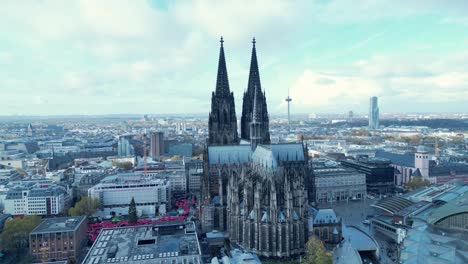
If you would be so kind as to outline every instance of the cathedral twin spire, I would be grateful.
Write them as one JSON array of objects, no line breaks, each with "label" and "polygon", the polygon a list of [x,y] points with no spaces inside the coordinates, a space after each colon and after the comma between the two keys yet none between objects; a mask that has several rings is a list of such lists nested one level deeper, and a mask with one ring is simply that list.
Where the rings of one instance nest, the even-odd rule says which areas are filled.
[{"label": "cathedral twin spire", "polygon": [[[220,43],[220,48],[216,86],[216,90],[212,95],[212,100],[211,111],[209,115],[209,144],[213,145],[236,144],[239,142],[237,130],[237,121],[235,113],[234,97],[232,92],[230,92],[224,49],[224,41],[221,36]],[[265,93],[262,94],[255,43],[256,45],[255,37],[252,42],[253,44],[248,85],[247,89],[244,93],[241,122],[241,138],[247,140],[252,140],[250,128],[252,122],[259,123],[255,132],[256,141],[267,144],[270,144],[269,125],[269,121]]]},{"label": "cathedral twin spire", "polygon": [[209,114],[209,136],[208,143],[211,145],[219,145],[238,144],[239,141],[237,129],[237,119],[235,111],[234,95],[230,91],[227,70],[223,42],[224,42],[222,36],[220,42],[221,43],[220,48],[216,86],[216,90],[212,94],[211,110]]},{"label": "cathedral twin spire", "polygon": [[223,44],[224,42],[223,37],[221,37],[220,42],[220,49],[218,65],[218,69],[216,87],[216,93],[219,94],[227,95],[230,93],[228,77],[226,63]]},{"label": "cathedral twin spire", "polygon": [[[270,144],[269,123],[269,119],[267,110],[267,106],[265,94],[262,92],[259,71],[256,49],[256,42],[255,37],[252,42],[253,43],[249,75],[247,89],[244,93],[241,121],[241,138],[247,140],[251,140],[250,124],[253,120],[254,113],[258,119],[256,121],[261,123],[260,131],[261,135],[259,135],[262,139],[262,143],[266,144]],[[254,106],[256,103],[256,111],[254,111]]]}]

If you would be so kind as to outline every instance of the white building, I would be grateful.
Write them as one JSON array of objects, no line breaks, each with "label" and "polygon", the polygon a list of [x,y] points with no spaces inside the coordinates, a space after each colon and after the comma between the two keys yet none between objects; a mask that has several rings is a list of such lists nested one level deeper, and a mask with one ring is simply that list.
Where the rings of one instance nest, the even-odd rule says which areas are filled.
[{"label": "white building", "polygon": [[187,190],[187,174],[185,170],[180,169],[178,170],[155,170],[143,172],[142,175],[150,177],[153,179],[159,179],[166,180],[170,181],[171,189],[172,194],[176,193],[181,194],[186,194]]},{"label": "white building", "polygon": [[203,173],[203,168],[199,167],[201,168],[189,168],[188,171],[188,191],[194,193],[199,193],[201,190],[201,180]]},{"label": "white building", "polygon": [[104,214],[109,215],[112,213],[127,215],[130,202],[133,196],[137,207],[137,211],[139,215],[164,215],[168,206],[170,206],[171,188],[170,181],[163,179],[156,179],[145,177],[140,174],[130,173],[123,173],[116,175],[107,177],[98,184],[92,187],[88,191],[88,196],[95,198],[100,200]]},{"label": "white building", "polygon": [[185,194],[187,190],[187,181],[186,172],[182,170],[183,171],[174,171],[169,173],[168,178],[171,183],[171,188],[172,192],[181,194]]},{"label": "white building", "polygon": [[69,195],[65,187],[57,185],[52,185],[41,183],[35,183],[37,184],[26,186],[14,186],[8,189],[6,196],[3,202],[4,204],[4,213],[15,215],[56,215],[65,209]]}]

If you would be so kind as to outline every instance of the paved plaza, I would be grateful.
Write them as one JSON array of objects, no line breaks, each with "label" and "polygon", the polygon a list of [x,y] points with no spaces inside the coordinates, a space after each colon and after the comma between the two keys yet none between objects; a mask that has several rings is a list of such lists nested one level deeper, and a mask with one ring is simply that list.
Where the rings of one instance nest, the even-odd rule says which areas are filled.
[{"label": "paved plaza", "polygon": [[378,213],[375,208],[371,207],[371,205],[377,203],[380,199],[364,199],[366,200],[336,202],[324,204],[321,204],[317,207],[322,208],[333,208],[337,216],[338,217],[342,218],[343,225],[351,225],[356,226],[370,234],[376,239],[380,247],[381,257],[380,261],[383,264],[397,263],[391,259],[395,259],[396,245],[390,242],[383,236],[379,234],[374,234],[370,229],[370,225],[364,224],[364,220],[368,219],[369,216],[374,216]]}]

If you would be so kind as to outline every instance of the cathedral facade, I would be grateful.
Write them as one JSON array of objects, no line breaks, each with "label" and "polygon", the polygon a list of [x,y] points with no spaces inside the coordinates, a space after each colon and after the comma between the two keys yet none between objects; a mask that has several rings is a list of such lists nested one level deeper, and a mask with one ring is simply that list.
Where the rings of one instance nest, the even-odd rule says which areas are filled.
[{"label": "cathedral facade", "polygon": [[303,253],[307,238],[309,197],[312,191],[312,171],[308,158],[307,149],[302,143],[270,144],[269,121],[265,94],[261,87],[254,38],[248,85],[244,94],[241,121],[241,139],[238,138],[234,99],[234,94],[230,92],[222,38],[221,43],[216,90],[212,95],[212,105],[209,117],[209,137],[204,159],[204,175],[202,180],[201,211],[202,228],[205,233],[214,230],[227,232],[231,241],[263,257],[272,258],[283,258]]}]

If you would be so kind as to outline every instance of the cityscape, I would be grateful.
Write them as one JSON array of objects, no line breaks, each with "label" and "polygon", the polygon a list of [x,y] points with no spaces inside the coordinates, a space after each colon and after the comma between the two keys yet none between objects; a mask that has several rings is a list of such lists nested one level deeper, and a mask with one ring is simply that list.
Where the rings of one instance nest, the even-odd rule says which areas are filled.
[{"label": "cityscape", "polygon": [[[468,80],[466,76],[468,32],[467,5],[434,1],[424,3],[354,1],[193,1],[147,1],[70,1],[70,7],[58,1],[0,3],[5,36],[0,38],[0,99],[0,232],[0,263],[59,263],[253,264],[371,264],[468,263]],[[410,42],[403,34],[414,34]],[[354,35],[364,36],[355,42]],[[345,40],[338,34],[348,34]]]}]

